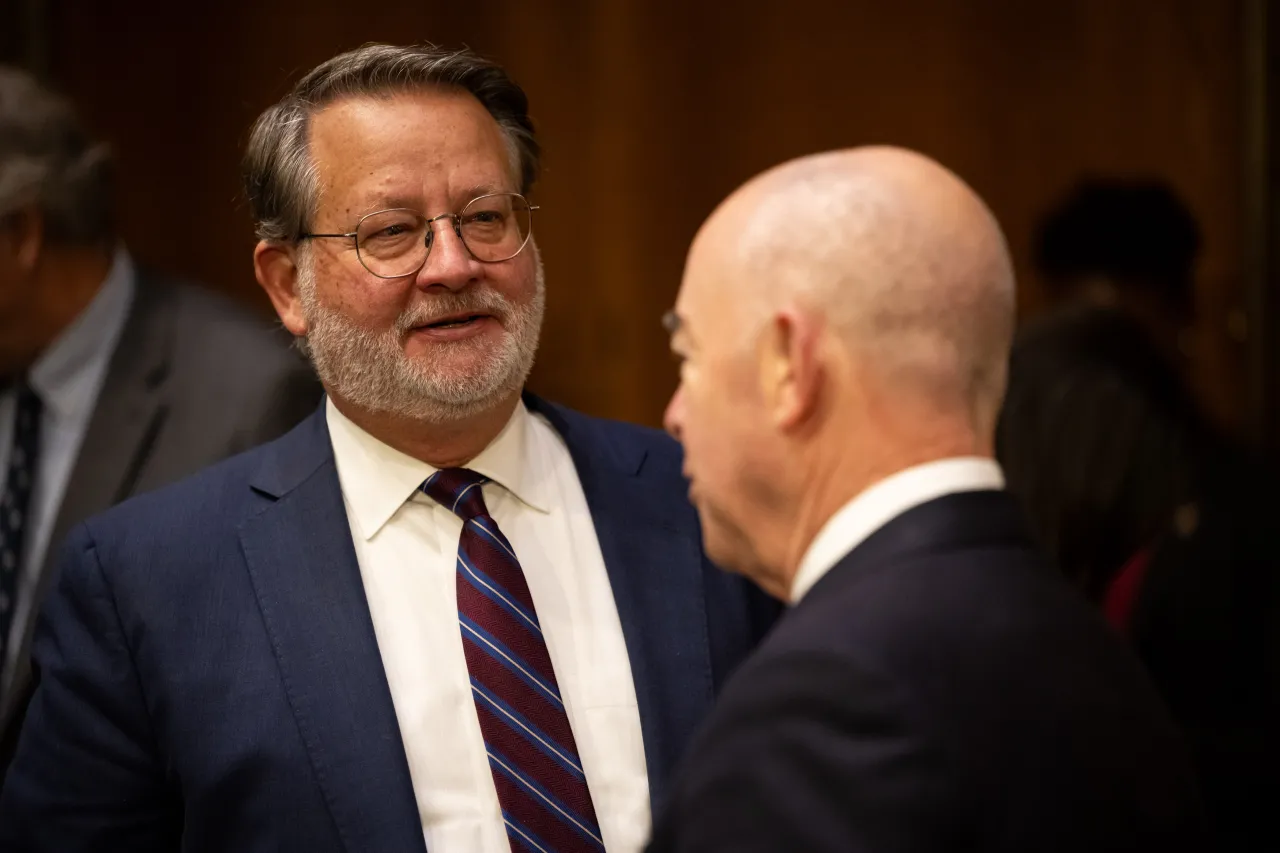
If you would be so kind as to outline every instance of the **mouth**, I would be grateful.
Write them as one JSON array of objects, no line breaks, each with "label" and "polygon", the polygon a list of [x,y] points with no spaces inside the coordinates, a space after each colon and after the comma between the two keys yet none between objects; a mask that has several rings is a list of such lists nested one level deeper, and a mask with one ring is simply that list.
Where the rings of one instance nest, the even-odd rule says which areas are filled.
[{"label": "mouth", "polygon": [[461,312],[436,318],[429,322],[415,325],[409,329],[409,338],[424,339],[442,343],[462,341],[481,336],[493,331],[492,327],[498,326],[498,320],[494,315],[486,313]]},{"label": "mouth", "polygon": [[439,330],[460,329],[492,318],[492,315],[481,313],[460,313],[452,315],[427,323],[414,326],[412,330]]}]

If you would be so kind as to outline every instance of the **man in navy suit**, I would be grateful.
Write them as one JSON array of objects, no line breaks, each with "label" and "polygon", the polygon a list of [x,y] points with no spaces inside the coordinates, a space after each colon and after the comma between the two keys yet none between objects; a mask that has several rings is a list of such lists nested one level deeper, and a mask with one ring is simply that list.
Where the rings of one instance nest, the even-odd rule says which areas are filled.
[{"label": "man in navy suit", "polygon": [[312,71],[254,125],[244,167],[258,228],[255,269],[286,327],[304,344],[329,395],[323,409],[282,439],[91,520],[73,533],[33,647],[40,681],[0,803],[0,846],[7,851],[497,851],[628,850],[644,844],[652,804],[663,800],[670,772],[723,679],[769,624],[770,606],[705,562],[676,443],[655,431],[598,421],[522,395],[542,321],[544,285],[528,200],[539,156],[523,93],[502,69],[469,53],[372,45],[334,58]]},{"label": "man in navy suit", "polygon": [[713,215],[694,242],[671,326],[682,379],[667,413],[668,428],[681,440],[709,555],[792,606],[754,655],[733,676],[687,756],[654,834],[652,851],[1183,851],[1207,849],[1197,795],[1181,743],[1138,663],[1100,617],[1034,554],[991,454],[1014,319],[1014,278],[1003,238],[991,212],[956,176],[923,157],[900,149],[874,148],[830,153],[785,164],[746,185]]}]

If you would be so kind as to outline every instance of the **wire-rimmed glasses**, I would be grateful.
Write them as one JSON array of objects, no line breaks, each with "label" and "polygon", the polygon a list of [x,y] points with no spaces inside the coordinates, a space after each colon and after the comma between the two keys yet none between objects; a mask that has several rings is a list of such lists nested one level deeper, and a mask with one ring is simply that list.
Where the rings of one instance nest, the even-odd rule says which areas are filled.
[{"label": "wire-rimmed glasses", "polygon": [[529,204],[523,195],[516,193],[490,193],[470,200],[460,213],[444,213],[430,219],[414,209],[396,208],[372,212],[361,217],[354,231],[334,234],[306,233],[299,236],[299,240],[321,238],[345,238],[354,240],[358,258],[364,267],[375,276],[388,279],[414,275],[425,265],[434,241],[433,223],[442,219],[451,220],[454,231],[473,258],[483,263],[498,263],[517,256],[527,244],[531,235],[532,212],[538,208]]}]

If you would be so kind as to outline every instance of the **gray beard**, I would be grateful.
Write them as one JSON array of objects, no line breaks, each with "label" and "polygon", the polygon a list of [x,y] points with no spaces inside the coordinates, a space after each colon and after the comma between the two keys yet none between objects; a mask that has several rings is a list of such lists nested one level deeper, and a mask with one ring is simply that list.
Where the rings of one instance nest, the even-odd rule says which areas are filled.
[{"label": "gray beard", "polygon": [[[526,305],[515,305],[495,290],[470,288],[459,292],[432,296],[406,311],[391,329],[375,333],[352,324],[344,315],[325,306],[316,297],[312,265],[303,261],[298,268],[298,290],[309,333],[297,341],[329,392],[364,410],[434,424],[457,422],[486,411],[522,389],[534,364],[545,308],[545,285],[541,261],[536,265],[534,298]],[[480,368],[468,375],[449,375],[429,361],[409,359],[404,353],[403,340],[409,329],[455,313],[481,313],[493,315],[506,330],[498,347],[483,354]],[[436,344],[441,348],[476,349],[489,345],[472,339]]]}]

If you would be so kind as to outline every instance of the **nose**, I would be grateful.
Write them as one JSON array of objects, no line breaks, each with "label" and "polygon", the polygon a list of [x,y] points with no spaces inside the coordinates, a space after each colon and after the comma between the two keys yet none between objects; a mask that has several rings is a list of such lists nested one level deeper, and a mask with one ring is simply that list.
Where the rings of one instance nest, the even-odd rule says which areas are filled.
[{"label": "nose", "polygon": [[665,410],[663,421],[664,427],[671,436],[678,441],[682,441],[683,405],[682,386],[678,386]]},{"label": "nose", "polygon": [[419,272],[416,282],[420,288],[442,287],[452,291],[460,290],[477,280],[481,274],[481,264],[473,258],[455,229],[455,219],[449,215],[443,215],[428,223],[428,227],[432,229],[432,241],[426,262]]}]

